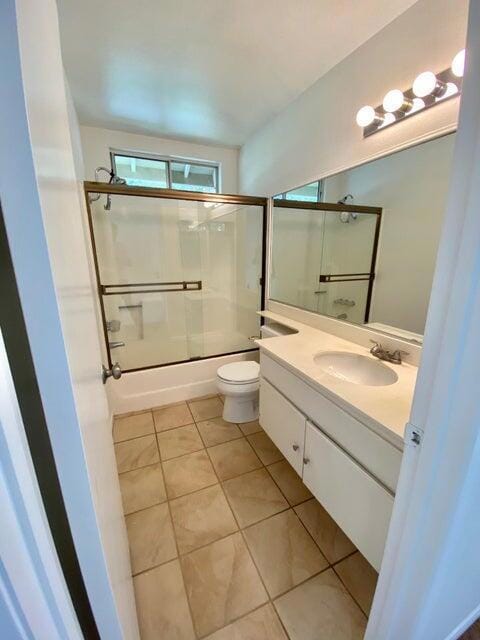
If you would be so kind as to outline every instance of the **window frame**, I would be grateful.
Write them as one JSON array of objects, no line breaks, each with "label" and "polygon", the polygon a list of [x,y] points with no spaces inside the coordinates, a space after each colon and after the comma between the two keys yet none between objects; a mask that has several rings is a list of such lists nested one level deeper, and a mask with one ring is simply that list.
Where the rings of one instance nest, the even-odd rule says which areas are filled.
[{"label": "window frame", "polygon": [[147,160],[153,160],[165,162],[167,166],[166,177],[167,175],[167,185],[164,187],[150,187],[153,188],[161,188],[179,191],[185,190],[192,191],[187,189],[179,189],[172,186],[172,163],[181,163],[199,166],[214,168],[214,173],[215,191],[193,191],[196,193],[221,193],[221,163],[214,161],[196,159],[180,156],[171,156],[145,152],[138,152],[115,148],[110,148],[110,161],[112,170],[116,176],[116,167],[115,156],[121,156],[129,158],[133,158]]},{"label": "window frame", "polygon": [[[324,193],[324,179],[320,179],[312,182],[317,182],[317,200],[309,200],[311,201],[306,200],[303,202],[322,202]],[[287,195],[288,194],[312,183],[310,182],[285,192],[280,193],[275,195],[273,199],[278,200],[288,200]]]}]

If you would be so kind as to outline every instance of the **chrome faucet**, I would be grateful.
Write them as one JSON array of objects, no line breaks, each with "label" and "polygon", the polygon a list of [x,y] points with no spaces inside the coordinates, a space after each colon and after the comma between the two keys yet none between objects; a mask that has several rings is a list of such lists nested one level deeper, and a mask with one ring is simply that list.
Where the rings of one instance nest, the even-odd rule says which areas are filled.
[{"label": "chrome faucet", "polygon": [[381,360],[389,362],[395,364],[402,364],[402,355],[409,355],[408,352],[400,350],[390,351],[385,348],[379,343],[373,340],[369,340],[375,345],[370,349],[370,353],[374,356]]}]

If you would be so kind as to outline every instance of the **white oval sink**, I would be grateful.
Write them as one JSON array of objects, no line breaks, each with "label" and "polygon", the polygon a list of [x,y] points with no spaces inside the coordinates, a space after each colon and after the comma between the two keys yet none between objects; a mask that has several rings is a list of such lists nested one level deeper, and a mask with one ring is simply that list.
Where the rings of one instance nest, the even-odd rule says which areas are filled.
[{"label": "white oval sink", "polygon": [[345,381],[355,384],[369,386],[384,386],[393,384],[398,380],[398,376],[395,371],[378,361],[366,356],[349,352],[335,351],[318,352],[314,357],[314,361],[323,371],[332,376]]}]

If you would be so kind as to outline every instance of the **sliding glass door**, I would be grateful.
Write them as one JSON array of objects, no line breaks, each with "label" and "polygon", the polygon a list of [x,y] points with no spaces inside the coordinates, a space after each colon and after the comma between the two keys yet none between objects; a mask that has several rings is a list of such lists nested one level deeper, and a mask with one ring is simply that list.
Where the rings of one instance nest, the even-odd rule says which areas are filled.
[{"label": "sliding glass door", "polygon": [[196,194],[163,190],[106,185],[101,185],[102,193],[94,192],[100,185],[87,182],[86,189],[92,238],[106,342],[111,362],[118,362],[124,371],[134,370],[249,350],[255,347],[249,337],[259,334],[259,318],[256,312],[261,308],[263,292],[265,199]]}]

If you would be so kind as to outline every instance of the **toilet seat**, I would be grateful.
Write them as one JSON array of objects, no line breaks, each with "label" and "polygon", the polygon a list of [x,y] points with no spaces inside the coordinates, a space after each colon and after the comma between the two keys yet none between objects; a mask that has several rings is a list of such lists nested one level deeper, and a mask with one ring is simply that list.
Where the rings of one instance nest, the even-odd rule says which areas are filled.
[{"label": "toilet seat", "polygon": [[260,367],[258,363],[254,361],[241,361],[227,364],[220,367],[217,372],[217,375],[219,379],[229,384],[236,385],[243,385],[258,381],[259,377]]}]

